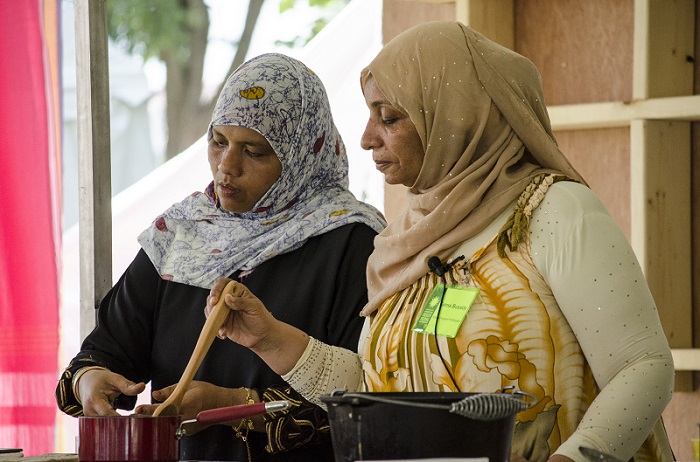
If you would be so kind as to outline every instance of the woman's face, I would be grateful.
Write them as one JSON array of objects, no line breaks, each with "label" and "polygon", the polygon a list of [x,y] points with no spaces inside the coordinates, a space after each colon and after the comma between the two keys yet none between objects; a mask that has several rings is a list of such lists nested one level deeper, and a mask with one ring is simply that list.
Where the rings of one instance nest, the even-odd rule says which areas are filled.
[{"label": "woman's face", "polygon": [[361,139],[361,145],[364,150],[372,150],[372,156],[378,170],[384,174],[386,182],[390,184],[402,184],[409,187],[414,184],[422,167],[424,152],[421,140],[414,125],[408,116],[397,108],[391,105],[378,87],[373,76],[369,75],[363,87],[366,103],[370,111],[369,119]]},{"label": "woman's face", "polygon": [[281,162],[267,140],[259,133],[251,129],[235,126],[218,125],[212,127],[212,137],[209,141],[208,148],[208,157],[216,189],[222,208],[230,212],[237,213],[249,212],[281,175],[282,167]]}]

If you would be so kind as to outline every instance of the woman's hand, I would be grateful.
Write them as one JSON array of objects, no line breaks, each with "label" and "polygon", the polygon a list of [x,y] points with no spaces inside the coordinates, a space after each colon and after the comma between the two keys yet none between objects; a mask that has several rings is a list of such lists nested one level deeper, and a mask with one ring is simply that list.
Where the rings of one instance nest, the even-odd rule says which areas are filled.
[{"label": "woman's hand", "polygon": [[[223,301],[231,310],[218,333],[220,338],[227,338],[252,350],[278,375],[284,375],[291,371],[303,354],[309,342],[309,336],[304,332],[288,324],[278,321],[267,309],[262,302],[243,285],[234,281],[234,287],[233,294],[228,293],[223,296]],[[215,282],[210,292],[204,314],[208,316],[219,301],[222,292],[232,279],[222,278]]]},{"label": "woman's hand", "polygon": [[[247,404],[247,391],[243,388],[226,388],[217,386],[207,382],[199,381],[192,381],[185,393],[179,410],[182,420],[196,419],[197,414],[202,411],[243,404]],[[176,384],[151,392],[155,401],[164,402],[175,390]],[[147,404],[137,406],[135,413],[142,415],[152,415],[159,404]],[[186,432],[190,435],[200,431],[209,426],[194,423],[187,425]],[[256,393],[253,389],[251,396],[255,401],[259,401]],[[234,425],[240,421],[236,420],[225,424]]]},{"label": "woman's hand", "polygon": [[82,374],[75,385],[75,390],[76,396],[83,406],[83,412],[85,416],[114,416],[121,415],[115,410],[114,402],[120,394],[131,396],[139,395],[145,388],[145,384],[132,382],[121,375],[110,371],[106,369],[92,369]]},{"label": "woman's hand", "polygon": [[[226,293],[223,301],[232,311],[224,322],[218,333],[219,338],[227,338],[239,344],[254,350],[264,346],[268,336],[274,331],[277,322],[261,301],[242,284],[234,282],[234,295]],[[219,302],[222,292],[232,279],[222,278],[216,281],[210,292],[205,309],[205,316],[209,316],[215,305]]]}]

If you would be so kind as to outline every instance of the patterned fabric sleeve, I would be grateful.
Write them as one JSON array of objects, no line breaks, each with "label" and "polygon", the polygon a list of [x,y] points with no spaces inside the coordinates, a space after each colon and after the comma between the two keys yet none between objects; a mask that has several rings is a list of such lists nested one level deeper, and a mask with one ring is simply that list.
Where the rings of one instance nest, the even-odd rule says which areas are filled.
[{"label": "patterned fabric sleeve", "polygon": [[82,406],[78,401],[73,391],[72,384],[73,377],[79,369],[90,366],[103,366],[94,360],[83,358],[75,358],[63,372],[60,378],[55,393],[58,406],[60,410],[71,416],[76,417],[84,415]]},{"label": "patterned fabric sleeve", "polygon": [[[72,385],[73,378],[78,371],[84,367],[95,366],[107,367],[105,365],[89,357],[82,357],[78,356],[72,360],[70,364],[64,370],[58,382],[55,392],[57,404],[60,410],[69,415],[75,417],[83,416],[83,408],[76,398]],[[127,410],[133,409],[136,403],[136,396],[119,395],[114,403],[116,408]]]},{"label": "patterned fabric sleeve", "polygon": [[290,386],[279,388],[268,388],[262,394],[262,401],[266,402],[280,400],[288,400],[291,404],[291,408],[284,411],[275,412],[264,415],[267,443],[264,451],[272,454],[279,453],[302,447],[324,442],[330,442],[330,428],[327,414],[324,410],[306,400]]},{"label": "patterned fabric sleeve", "polygon": [[[328,345],[312,337],[304,353],[292,370],[283,377],[291,386],[312,403],[325,408],[325,404],[319,398],[324,395],[328,395],[336,389],[343,389],[354,392],[360,390],[363,385],[362,365],[358,354],[344,348]],[[365,337],[369,324],[365,322],[361,336]]]}]

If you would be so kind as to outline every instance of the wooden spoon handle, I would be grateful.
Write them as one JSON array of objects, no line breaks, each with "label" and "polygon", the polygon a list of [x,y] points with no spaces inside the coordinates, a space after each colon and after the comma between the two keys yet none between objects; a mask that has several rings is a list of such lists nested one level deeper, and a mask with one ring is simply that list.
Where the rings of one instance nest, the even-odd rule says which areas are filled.
[{"label": "wooden spoon handle", "polygon": [[219,300],[212,310],[203,327],[191,357],[183,373],[172,394],[154,410],[153,416],[158,416],[165,412],[163,415],[175,415],[179,414],[180,403],[203,359],[214,340],[220,327],[221,327],[230,311],[224,300],[226,294],[230,293],[235,294],[235,281],[230,281],[222,291]]}]

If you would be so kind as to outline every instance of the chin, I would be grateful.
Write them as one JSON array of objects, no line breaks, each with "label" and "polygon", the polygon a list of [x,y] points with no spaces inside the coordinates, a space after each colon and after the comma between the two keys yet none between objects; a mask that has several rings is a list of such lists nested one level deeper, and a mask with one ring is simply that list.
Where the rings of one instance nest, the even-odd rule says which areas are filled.
[{"label": "chin", "polygon": [[390,175],[392,174],[386,175],[385,173],[385,182],[390,185],[395,185],[402,184],[402,182],[394,175]]},{"label": "chin", "polygon": [[390,185],[400,185],[408,187],[412,186],[414,182],[394,177],[386,176],[385,178],[385,182]]},{"label": "chin", "polygon": [[245,207],[228,205],[222,202],[220,204],[222,209],[230,213],[238,213],[236,214],[244,213],[250,211],[250,209],[246,209]]}]

